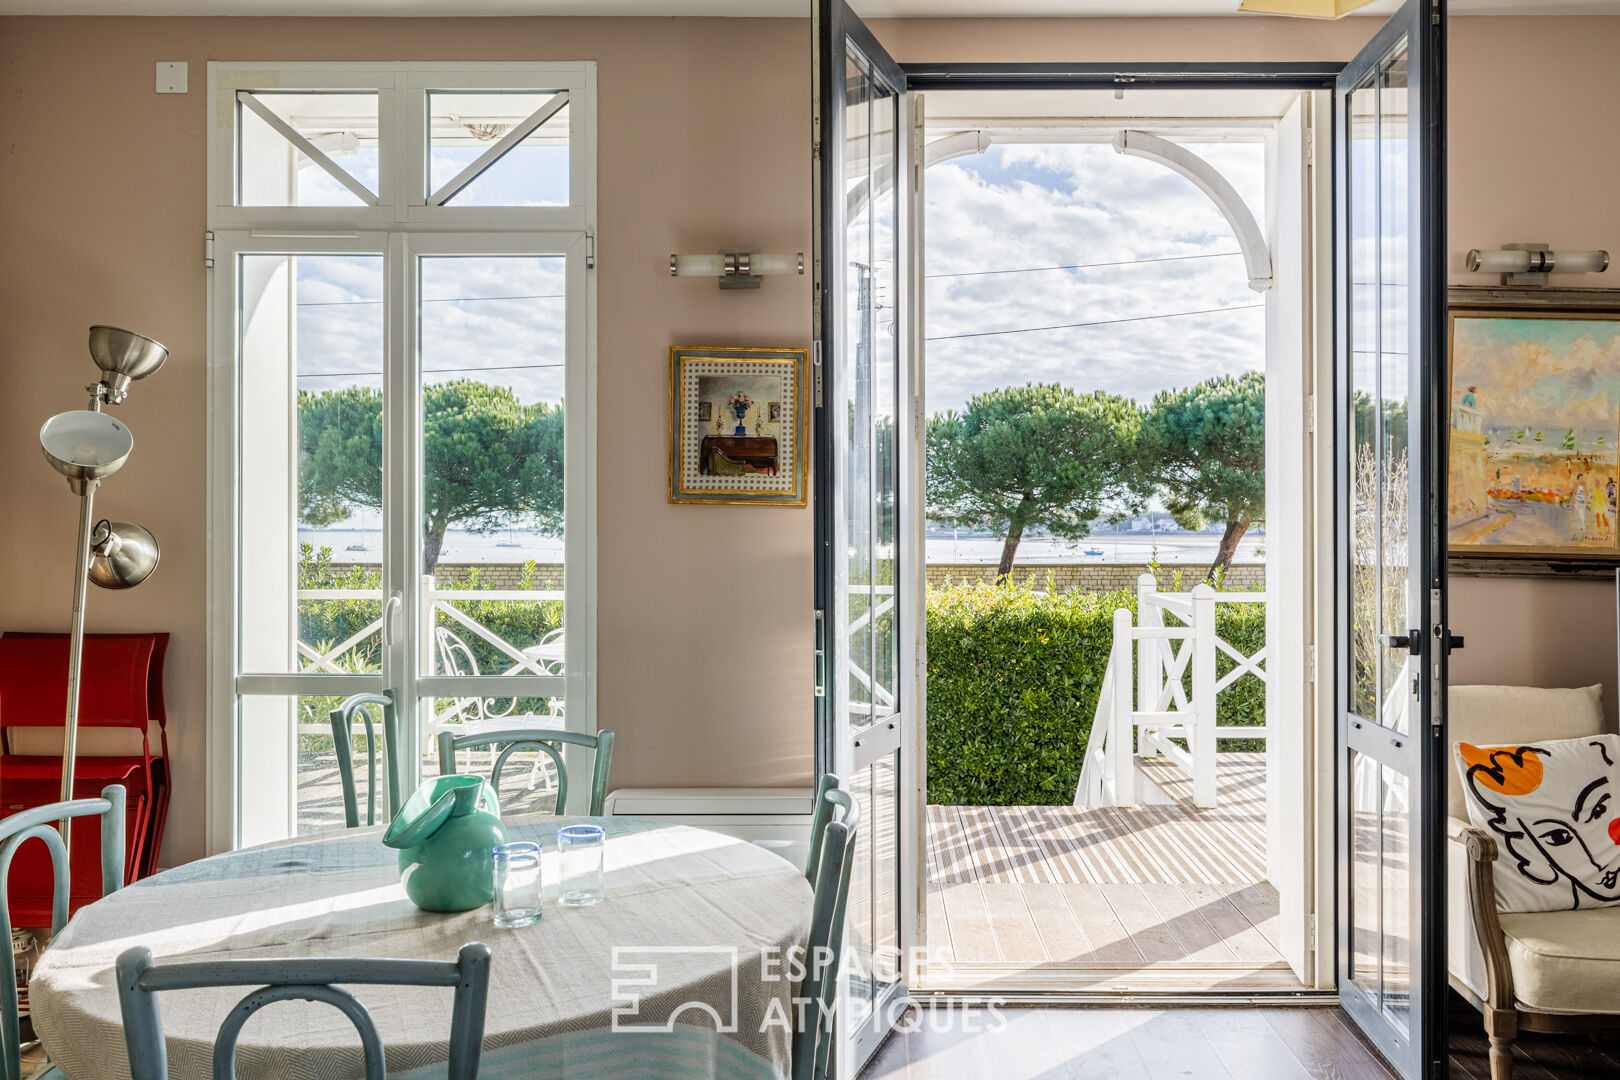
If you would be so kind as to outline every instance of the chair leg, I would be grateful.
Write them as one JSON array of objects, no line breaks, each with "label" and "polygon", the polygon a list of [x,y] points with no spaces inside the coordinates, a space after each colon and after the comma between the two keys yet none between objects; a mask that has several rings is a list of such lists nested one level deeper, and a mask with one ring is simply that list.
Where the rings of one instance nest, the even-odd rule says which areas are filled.
[{"label": "chair leg", "polygon": [[1516,1012],[1509,1010],[1500,1010],[1487,1007],[1485,1011],[1485,1027],[1489,1042],[1489,1057],[1492,1080],[1512,1080],[1514,1067],[1512,1052],[1512,1045],[1517,1035],[1518,1021]]}]

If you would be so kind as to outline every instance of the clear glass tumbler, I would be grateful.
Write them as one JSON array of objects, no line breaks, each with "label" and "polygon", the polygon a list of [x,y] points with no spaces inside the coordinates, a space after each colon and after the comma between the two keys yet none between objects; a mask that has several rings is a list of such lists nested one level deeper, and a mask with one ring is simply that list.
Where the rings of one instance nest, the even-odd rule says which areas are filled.
[{"label": "clear glass tumbler", "polygon": [[558,832],[558,845],[560,868],[559,902],[565,906],[576,907],[589,906],[605,899],[605,872],[604,868],[605,832],[601,826],[584,824],[564,826]]},{"label": "clear glass tumbler", "polygon": [[498,845],[493,852],[494,900],[494,922],[497,927],[514,928],[531,925],[542,918],[541,894],[542,890],[542,846],[534,842],[520,841]]}]

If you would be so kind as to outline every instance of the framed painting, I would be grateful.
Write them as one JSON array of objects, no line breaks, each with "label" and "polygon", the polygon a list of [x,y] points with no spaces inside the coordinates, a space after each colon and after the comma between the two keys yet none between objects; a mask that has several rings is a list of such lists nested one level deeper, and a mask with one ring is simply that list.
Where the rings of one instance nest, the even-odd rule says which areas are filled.
[{"label": "framed painting", "polygon": [[670,355],[669,501],[675,503],[807,506],[808,459],[806,387],[809,355],[806,349],[699,346],[671,346]]},{"label": "framed painting", "polygon": [[1450,396],[1448,444],[1448,545],[1454,559],[1615,563],[1620,554],[1620,309],[1552,311],[1536,307],[1452,307],[1450,314]]}]

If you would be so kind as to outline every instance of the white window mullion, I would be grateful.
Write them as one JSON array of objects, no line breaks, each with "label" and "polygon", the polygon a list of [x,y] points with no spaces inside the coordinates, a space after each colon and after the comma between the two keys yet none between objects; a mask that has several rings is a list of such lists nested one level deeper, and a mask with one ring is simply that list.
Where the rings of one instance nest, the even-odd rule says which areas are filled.
[{"label": "white window mullion", "polygon": [[[385,589],[391,601],[398,599],[398,618],[385,672],[389,686],[395,689],[400,717],[410,720],[417,716],[417,687],[424,654],[431,656],[431,624],[421,600],[421,380],[419,368],[419,279],[415,255],[404,232],[390,235],[385,305],[388,309],[385,384]],[[411,765],[405,776],[413,782],[421,761],[420,724],[407,721],[405,745]]]}]

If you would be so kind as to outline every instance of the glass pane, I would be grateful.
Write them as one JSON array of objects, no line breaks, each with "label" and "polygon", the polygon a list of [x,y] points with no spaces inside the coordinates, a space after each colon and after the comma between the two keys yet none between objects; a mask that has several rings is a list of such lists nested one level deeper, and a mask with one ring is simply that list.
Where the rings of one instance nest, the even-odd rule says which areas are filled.
[{"label": "glass pane", "polygon": [[848,928],[848,962],[852,1027],[860,1025],[886,991],[904,976],[899,934],[898,833],[898,752],[857,771],[849,787],[861,810],[846,924]]},{"label": "glass pane", "polygon": [[870,149],[872,81],[865,61],[852,52],[849,59],[845,143],[848,217],[846,221],[844,283],[844,336],[836,355],[842,358],[837,379],[844,428],[838,453],[842,492],[840,510],[846,547],[844,575],[846,644],[845,657],[848,724],[855,729],[872,723],[874,700],[883,696],[874,685],[877,634],[873,622],[879,615],[874,602],[873,375],[874,334],[873,207],[870,197],[872,173]]},{"label": "glass pane", "polygon": [[[1381,624],[1384,633],[1401,634],[1415,625],[1408,614],[1409,555],[1407,519],[1409,483],[1407,452],[1410,281],[1408,271],[1410,213],[1406,51],[1403,47],[1384,63],[1379,76],[1378,163],[1379,396],[1382,431],[1378,445],[1381,561]],[[1409,655],[1405,649],[1385,650],[1380,665],[1384,723],[1403,733],[1410,728],[1410,695],[1405,678]]]},{"label": "glass pane", "polygon": [[1352,788],[1350,909],[1351,977],[1376,996],[1380,991],[1379,962],[1380,954],[1380,855],[1382,843],[1382,824],[1379,810],[1382,796],[1380,766],[1376,760],[1351,750],[1349,759]]},{"label": "glass pane", "polygon": [[1409,778],[1385,766],[1383,773],[1381,849],[1382,895],[1382,939],[1383,1007],[1386,1014],[1399,1030],[1406,1031],[1410,1022],[1411,970],[1410,922],[1412,899],[1412,888],[1409,843],[1412,827],[1409,799]]},{"label": "glass pane", "polygon": [[[482,156],[511,131],[554,103],[558,91],[534,90],[530,91],[429,91],[428,100],[430,135],[429,196],[434,195]],[[564,206],[569,204],[569,107],[565,104],[536,129],[492,161],[443,204],[461,207],[496,206]]]},{"label": "glass pane", "polygon": [[352,673],[380,671],[382,438],[383,259],[375,255],[243,255],[238,279],[241,450],[238,455],[240,502],[240,643],[242,671],[261,673]]},{"label": "glass pane", "polygon": [[1363,716],[1377,717],[1379,696],[1378,663],[1380,536],[1379,524],[1378,417],[1378,243],[1377,99],[1370,87],[1352,91],[1349,98],[1349,157],[1347,178],[1349,205],[1350,312],[1348,319],[1351,402],[1350,554],[1349,573],[1351,658],[1350,711]]},{"label": "glass pane", "polygon": [[[424,669],[440,675],[564,675],[564,467],[565,259],[560,256],[435,257],[420,259],[420,358],[423,387],[423,497],[421,609],[433,619],[421,633]],[[561,727],[562,698],[520,700],[475,698],[438,701],[431,718],[440,723],[537,717]]]},{"label": "glass pane", "polygon": [[[240,699],[239,762],[241,841],[244,846],[345,827],[341,785],[329,713],[343,701],[342,696],[274,696],[246,696]],[[364,721],[356,716],[351,757],[357,784],[356,794],[362,825],[366,816],[368,744],[364,732]],[[382,767],[380,712],[371,717],[378,736],[376,816],[381,823],[388,819]]]},{"label": "glass pane", "polygon": [[897,324],[898,268],[897,195],[895,177],[899,99],[880,86],[874,101],[870,175],[872,238],[872,282],[870,306],[872,355],[872,506],[874,606],[873,679],[875,713],[880,716],[895,712],[898,708],[899,622],[896,617],[899,466],[896,441],[900,339]]},{"label": "glass pane", "polygon": [[379,167],[378,94],[374,91],[348,91],[340,92],[242,92],[238,106],[238,206],[361,206],[365,202],[254,110],[246,98],[262,106],[303,137],[373,195],[380,194]]}]

